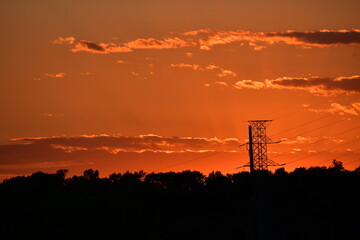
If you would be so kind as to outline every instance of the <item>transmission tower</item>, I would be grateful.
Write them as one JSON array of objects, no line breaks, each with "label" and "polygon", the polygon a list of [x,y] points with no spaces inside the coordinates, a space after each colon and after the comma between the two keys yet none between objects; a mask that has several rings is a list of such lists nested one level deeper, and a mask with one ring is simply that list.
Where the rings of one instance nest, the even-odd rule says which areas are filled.
[{"label": "transmission tower", "polygon": [[250,173],[259,170],[267,170],[269,166],[280,166],[283,164],[279,164],[267,158],[267,144],[277,143],[279,142],[272,142],[270,138],[266,134],[266,129],[268,125],[273,121],[271,120],[252,120],[247,122],[250,124],[248,128],[249,130],[249,140],[248,147],[250,162],[244,166],[250,166]]}]

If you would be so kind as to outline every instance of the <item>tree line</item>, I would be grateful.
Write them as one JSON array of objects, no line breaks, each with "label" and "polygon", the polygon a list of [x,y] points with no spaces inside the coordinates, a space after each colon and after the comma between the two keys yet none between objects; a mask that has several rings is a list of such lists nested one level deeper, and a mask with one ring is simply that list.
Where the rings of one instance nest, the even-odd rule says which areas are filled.
[{"label": "tree line", "polygon": [[103,239],[109,238],[124,239],[357,239],[360,233],[360,192],[360,166],[353,171],[345,170],[341,162],[334,160],[331,167],[322,167],[298,168],[291,172],[286,172],[284,168],[280,168],[273,172],[267,171],[260,171],[253,174],[242,172],[224,175],[218,170],[205,175],[197,171],[147,173],[143,171],[133,172],[115,173],[103,178],[99,178],[99,170],[86,169],[81,176],[66,177],[69,171],[63,168],[53,173],[37,172],[29,176],[18,176],[3,181],[0,185],[0,211],[2,215],[0,222],[0,232],[16,239],[25,238],[44,239],[78,238]]}]

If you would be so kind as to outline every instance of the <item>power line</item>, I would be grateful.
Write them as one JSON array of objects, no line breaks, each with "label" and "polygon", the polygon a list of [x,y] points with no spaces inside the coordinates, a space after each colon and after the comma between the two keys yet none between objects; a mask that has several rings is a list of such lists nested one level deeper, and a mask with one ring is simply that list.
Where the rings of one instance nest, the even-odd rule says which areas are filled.
[{"label": "power line", "polygon": [[[298,113],[298,110],[293,111],[291,112],[276,118],[273,120],[277,120],[292,114],[294,113]],[[325,102],[327,101],[321,101],[317,103],[312,105],[313,107]]]},{"label": "power line", "polygon": [[[303,133],[309,133],[317,130],[323,128],[333,125],[341,121],[342,120],[337,120],[339,121],[332,122],[330,123],[315,129],[310,130]],[[360,127],[360,126],[357,126],[357,127],[341,132],[331,137],[334,137],[338,135],[343,134],[345,133],[353,130]],[[317,121],[326,117],[330,116],[332,115],[328,115],[314,120],[312,120],[309,122],[301,125],[302,126],[309,123]],[[322,141],[324,141],[324,139],[321,140],[314,143],[307,144],[300,147],[302,148],[318,143]],[[238,167],[225,170],[226,171],[237,169],[241,168],[242,166],[241,167]],[[276,158],[281,156],[283,155],[278,155],[274,157],[271,158]],[[290,139],[294,137],[296,137],[294,136],[292,137],[290,137]],[[291,152],[286,152],[289,153]],[[296,126],[299,127],[300,125],[299,126]],[[294,128],[291,129],[294,129],[295,127]],[[285,152],[284,154],[286,154]]]},{"label": "power line", "polygon": [[330,115],[326,115],[316,119],[309,121],[299,125],[285,130],[277,133],[270,136],[271,137],[278,135],[291,130],[301,127],[314,122],[321,120],[328,117],[332,116],[334,115],[328,114]]},{"label": "power line", "polygon": [[301,100],[291,104],[287,105],[283,107],[279,108],[276,110],[269,112],[266,113],[259,116],[258,118],[262,118],[266,116],[270,115],[274,113],[282,111],[290,107],[292,107],[304,101],[303,100],[302,98]]},{"label": "power line", "polygon": [[[329,126],[333,125],[342,121],[343,120],[339,120],[334,122],[333,122],[323,126],[319,127],[318,128],[303,132],[302,131],[302,135],[318,130]],[[289,139],[299,136],[299,134],[297,134],[293,136],[288,138]]]},{"label": "power line", "polygon": [[[284,110],[294,106],[298,104],[311,99],[313,97],[311,96],[306,99],[307,100],[301,99],[301,100],[296,102],[279,108],[261,115],[256,119],[258,119],[262,118],[266,116],[271,115],[277,112],[280,112]],[[222,126],[221,129],[226,129],[231,128],[229,129],[235,128],[245,123],[247,123],[247,121],[241,121],[234,125],[228,124]],[[299,112],[297,111],[293,111],[291,112],[286,114],[279,117],[273,118],[273,119],[277,120],[289,115],[290,115],[293,113]],[[325,101],[320,101],[312,105],[312,106],[316,106],[325,102],[327,102],[327,100]]]},{"label": "power line", "polygon": [[[312,99],[312,95],[304,100],[303,98],[299,101],[296,102],[292,104],[290,104],[278,109],[264,114],[259,116],[259,118],[261,118],[272,114],[276,112],[279,112],[286,109],[290,107],[292,107],[300,103],[303,103],[305,101],[310,100],[311,97]],[[276,120],[280,119],[293,113],[299,112],[297,111],[293,111],[289,113],[286,113],[288,114],[272,119]],[[312,106],[316,106],[322,103],[327,102],[327,100],[325,101],[320,101],[312,105]]]},{"label": "power line", "polygon": [[[318,152],[311,155],[306,156],[292,161],[287,162],[283,163],[287,165],[290,164],[291,164],[300,160],[306,159],[307,158],[312,157],[319,154],[323,153],[329,150],[333,150],[332,149],[340,147],[345,146],[352,143],[360,140],[360,139],[356,139],[350,142],[348,142],[344,144],[338,145],[339,146],[329,148],[323,151]],[[321,164],[320,162],[319,164]]]},{"label": "power line", "polygon": [[[358,127],[355,127],[351,129],[349,129],[345,131],[338,133],[332,136],[329,137],[335,137],[339,135],[341,135],[354,130],[355,129],[360,128],[360,126],[356,126]],[[321,139],[321,140],[311,143],[301,146],[300,147],[302,148],[310,146],[321,142],[325,140],[326,139]],[[271,158],[276,158],[282,156],[282,155],[278,155]],[[283,155],[291,152],[292,151],[288,151],[288,152],[283,153]]]},{"label": "power line", "polygon": [[215,152],[211,154],[205,155],[207,156],[202,156],[188,160],[173,164],[173,165],[168,166],[161,168],[155,169],[154,172],[160,171],[166,169],[181,165],[186,164],[190,162],[191,162],[203,159],[204,158],[210,157],[216,155],[223,153],[227,151],[229,151],[239,147],[240,146],[235,146],[237,147],[234,147],[227,149],[223,151]]},{"label": "power line", "polygon": [[[304,157],[299,159],[287,162],[284,164],[290,164],[309,157],[319,154],[331,149],[347,145],[357,141],[358,139],[355,140],[335,147],[333,147],[328,149],[324,151],[318,152],[309,156]],[[336,137],[336,136],[344,134],[354,130],[360,128],[360,126],[356,126],[356,127],[346,130],[331,136],[332,137]],[[340,121],[336,121],[329,124],[323,126],[319,128],[311,130],[306,132],[307,133],[314,131],[318,129],[327,127],[334,124],[338,123]],[[316,144],[325,140],[326,139],[321,139],[321,140],[311,143],[301,146],[301,148],[302,148]],[[238,169],[242,167],[244,166],[241,166],[241,167],[237,167],[223,170],[221,171],[229,172],[227,171]],[[349,153],[347,153],[337,157],[337,158],[342,157],[351,153],[350,151]],[[284,155],[282,154],[271,158],[276,158]],[[291,152],[286,152],[289,153]],[[285,152],[284,154],[286,154]],[[328,159],[327,161],[329,161]]]},{"label": "power line", "polygon": [[[350,154],[353,154],[353,152],[348,152],[341,155],[336,156],[338,157],[334,157],[334,159],[336,159],[346,156]],[[331,160],[332,159],[328,160],[318,163],[319,164],[321,164],[331,161]]]},{"label": "power line", "polygon": [[360,159],[357,159],[346,163],[342,163],[345,165],[355,162],[360,161]]}]

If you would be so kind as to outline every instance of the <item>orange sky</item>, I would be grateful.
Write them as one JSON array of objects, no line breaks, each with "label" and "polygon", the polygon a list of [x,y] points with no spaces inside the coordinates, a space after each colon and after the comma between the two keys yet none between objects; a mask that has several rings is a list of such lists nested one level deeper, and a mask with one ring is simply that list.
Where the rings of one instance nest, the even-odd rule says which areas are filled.
[{"label": "orange sky", "polygon": [[247,120],[262,119],[273,119],[267,134],[274,140],[284,140],[279,144],[269,146],[269,157],[279,163],[294,162],[284,166],[290,171],[299,166],[329,165],[334,158],[344,162],[345,168],[352,169],[360,165],[360,117],[360,30],[359,1],[352,0],[334,1],[246,1],[224,0],[175,1],[153,0],[112,1],[82,0],[73,1],[19,0],[0,2],[1,55],[0,88],[0,103],[2,114],[0,121],[0,178],[32,173],[36,171],[53,172],[60,168],[68,168],[71,174],[81,174],[83,170],[90,168],[98,169],[103,176],[128,170],[163,171],[197,170],[207,173],[213,170],[232,172],[249,161],[246,148],[236,148],[247,140]]}]

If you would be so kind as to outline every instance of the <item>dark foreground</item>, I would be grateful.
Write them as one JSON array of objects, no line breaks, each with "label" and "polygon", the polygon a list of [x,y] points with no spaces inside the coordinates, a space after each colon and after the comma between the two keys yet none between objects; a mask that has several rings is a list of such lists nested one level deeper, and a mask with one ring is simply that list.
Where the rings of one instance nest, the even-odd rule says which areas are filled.
[{"label": "dark foreground", "polygon": [[213,173],[206,177],[198,172],[185,171],[180,173],[171,172],[154,174],[135,173],[113,174],[106,178],[98,178],[98,172],[91,170],[84,171],[84,176],[65,179],[66,170],[60,170],[55,174],[36,173],[29,177],[18,177],[7,180],[0,185],[0,231],[2,239],[183,239],[360,239],[360,167],[354,171],[345,171],[339,162],[335,162],[332,168],[299,168],[289,174],[280,169],[273,174],[266,172],[258,173],[251,177],[249,173],[240,173],[225,176],[218,172]]}]

